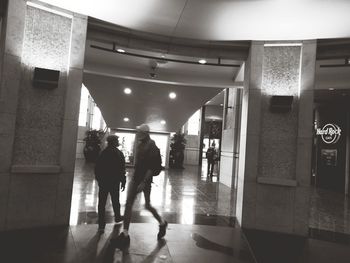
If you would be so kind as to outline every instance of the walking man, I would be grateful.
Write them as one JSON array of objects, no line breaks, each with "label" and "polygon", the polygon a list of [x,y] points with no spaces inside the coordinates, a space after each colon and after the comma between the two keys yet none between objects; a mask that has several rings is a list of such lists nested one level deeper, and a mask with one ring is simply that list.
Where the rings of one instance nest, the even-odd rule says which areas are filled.
[{"label": "walking man", "polygon": [[99,186],[98,213],[98,217],[99,231],[104,231],[105,225],[106,225],[105,218],[105,207],[108,195],[110,194],[116,223],[120,223],[123,219],[120,213],[119,192],[120,185],[123,192],[125,189],[126,178],[125,173],[125,159],[123,153],[117,148],[119,145],[118,136],[114,135],[107,136],[107,141],[108,145],[102,152],[98,158],[96,163],[95,170],[95,176]]},{"label": "walking man", "polygon": [[159,150],[154,141],[150,139],[149,132],[149,125],[143,124],[137,127],[136,142],[137,143],[134,174],[129,184],[124,216],[124,224],[123,231],[114,241],[119,248],[124,248],[130,245],[130,239],[128,231],[131,219],[132,207],[138,193],[143,192],[145,200],[145,208],[150,211],[159,223],[159,231],[157,237],[158,241],[165,236],[168,223],[160,216],[155,208],[151,206],[150,199],[152,178],[158,168],[158,163],[157,152]]},{"label": "walking man", "polygon": [[211,146],[208,149],[206,153],[207,163],[207,176],[213,177],[213,173],[215,162],[217,158],[217,153],[215,147],[215,142],[213,142]]}]

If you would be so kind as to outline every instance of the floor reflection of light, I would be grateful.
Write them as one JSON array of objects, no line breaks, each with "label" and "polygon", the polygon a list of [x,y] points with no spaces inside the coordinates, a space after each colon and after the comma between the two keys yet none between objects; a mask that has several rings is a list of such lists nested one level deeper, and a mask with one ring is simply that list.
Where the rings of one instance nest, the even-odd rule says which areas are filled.
[{"label": "floor reflection of light", "polygon": [[194,198],[192,197],[184,196],[182,200],[181,215],[181,224],[193,224],[194,222]]},{"label": "floor reflection of light", "polygon": [[91,189],[90,187],[89,192],[91,192],[91,194],[87,194],[85,200],[85,204],[86,206],[95,207],[97,206],[97,201],[96,186],[96,182],[97,181],[93,180],[91,185]]},{"label": "floor reflection of light", "polygon": [[71,205],[70,220],[70,225],[76,225],[78,224],[79,206],[80,198],[80,194],[73,194],[72,197]]},{"label": "floor reflection of light", "polygon": [[140,212],[140,216],[147,216],[145,217],[149,216],[152,216],[151,212],[150,212],[147,210],[141,210]]},{"label": "floor reflection of light", "polygon": [[168,205],[166,206],[171,205],[172,200],[171,199],[172,186],[169,184],[167,184],[165,198],[165,204]]}]

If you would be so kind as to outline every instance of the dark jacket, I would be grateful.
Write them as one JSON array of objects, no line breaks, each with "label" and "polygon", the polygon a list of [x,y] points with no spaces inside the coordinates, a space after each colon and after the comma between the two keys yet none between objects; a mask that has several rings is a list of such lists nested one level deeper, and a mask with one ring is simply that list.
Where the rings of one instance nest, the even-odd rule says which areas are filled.
[{"label": "dark jacket", "polygon": [[96,162],[95,169],[95,176],[100,188],[101,187],[111,187],[119,186],[119,183],[125,184],[126,180],[125,171],[125,159],[123,154],[120,150],[115,147],[107,146],[101,153],[98,158]]},{"label": "dark jacket", "polygon": [[135,165],[134,180],[136,180],[136,182],[141,182],[144,178],[147,171],[148,170],[152,170],[153,172],[156,168],[157,170],[158,164],[157,153],[158,149],[155,143],[152,139],[149,138],[143,142],[139,143],[137,146],[136,152]]}]

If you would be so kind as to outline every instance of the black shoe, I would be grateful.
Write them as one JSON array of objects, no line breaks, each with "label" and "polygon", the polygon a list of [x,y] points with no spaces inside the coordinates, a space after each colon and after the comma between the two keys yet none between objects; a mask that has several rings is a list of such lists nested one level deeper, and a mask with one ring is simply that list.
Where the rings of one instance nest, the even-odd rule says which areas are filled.
[{"label": "black shoe", "polygon": [[124,220],[124,216],[122,216],[118,215],[120,216],[115,216],[115,220],[114,218],[115,223],[120,223]]},{"label": "black shoe", "polygon": [[129,247],[130,243],[130,236],[125,236],[123,232],[119,235],[119,236],[115,238],[110,240],[110,241],[112,244],[114,246],[121,249]]},{"label": "black shoe", "polygon": [[157,240],[159,240],[163,238],[165,236],[167,227],[168,225],[167,221],[165,221],[164,224],[160,225],[159,226],[159,231],[157,236]]}]

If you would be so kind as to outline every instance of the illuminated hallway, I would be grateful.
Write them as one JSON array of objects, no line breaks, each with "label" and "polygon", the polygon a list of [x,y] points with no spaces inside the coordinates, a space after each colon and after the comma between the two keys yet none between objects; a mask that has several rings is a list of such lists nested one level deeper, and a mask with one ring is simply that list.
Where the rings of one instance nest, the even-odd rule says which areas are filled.
[{"label": "illuminated hallway", "polygon": [[[159,176],[154,177],[152,187],[151,201],[153,205],[169,223],[184,224],[198,224],[211,225],[234,226],[235,222],[232,216],[234,213],[234,190],[218,182],[214,175],[212,182],[197,166],[186,166],[184,170],[178,169],[172,169],[163,171]],[[97,224],[97,219],[98,187],[93,174],[93,164],[85,163],[85,160],[77,160],[73,189],[70,225],[89,224]],[[143,195],[139,195],[134,205],[134,209],[133,222],[148,222],[157,223],[150,213],[144,209],[144,202]],[[106,208],[106,214],[110,223],[113,223],[113,211],[109,199]],[[120,196],[121,210],[123,213],[126,197],[126,190]],[[128,177],[132,176],[132,171],[128,170]]]}]

